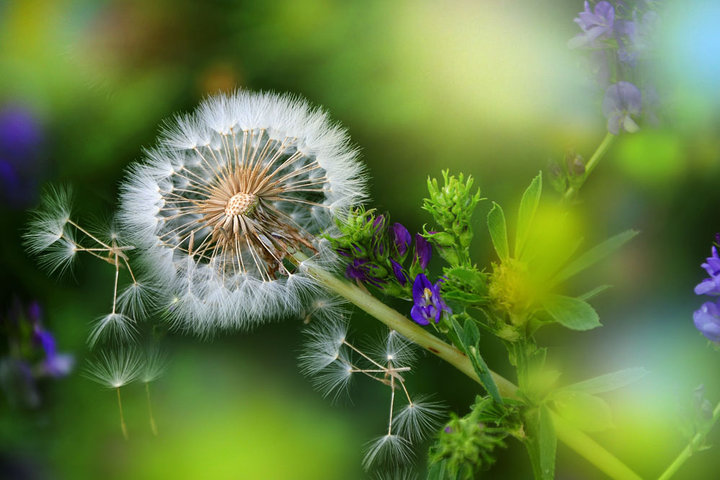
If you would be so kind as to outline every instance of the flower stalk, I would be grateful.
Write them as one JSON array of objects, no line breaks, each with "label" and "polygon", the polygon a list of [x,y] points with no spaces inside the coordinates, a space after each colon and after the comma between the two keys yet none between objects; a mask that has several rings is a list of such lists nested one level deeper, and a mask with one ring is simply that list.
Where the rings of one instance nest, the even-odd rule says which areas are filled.
[{"label": "flower stalk", "polygon": [[700,448],[705,438],[720,417],[720,403],[718,403],[714,409],[711,420],[698,432],[694,435],[688,444],[667,468],[658,478],[658,480],[669,480],[693,454],[696,451]]},{"label": "flower stalk", "polygon": [[603,139],[598,147],[585,166],[585,171],[583,175],[579,180],[576,185],[571,186],[568,188],[563,196],[563,200],[567,201],[572,199],[579,190],[600,161],[611,147],[617,135],[608,132]]},{"label": "flower stalk", "polygon": [[[398,332],[414,343],[427,350],[449,363],[475,381],[481,383],[468,357],[460,351],[409,320],[403,315],[356,286],[309,262],[305,262],[306,258],[297,252],[293,258],[303,263],[309,274],[324,286],[357,306],[392,329]],[[588,436],[553,413],[553,419],[558,439],[564,443],[610,477],[617,480],[640,480],[641,478],[622,462]],[[493,379],[503,397],[515,398],[518,387],[502,376],[491,371]]]}]

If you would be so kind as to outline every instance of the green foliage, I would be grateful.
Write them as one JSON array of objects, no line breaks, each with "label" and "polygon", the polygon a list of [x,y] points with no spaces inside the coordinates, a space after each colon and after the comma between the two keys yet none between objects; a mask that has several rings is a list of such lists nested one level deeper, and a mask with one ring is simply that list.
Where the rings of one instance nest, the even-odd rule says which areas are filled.
[{"label": "green foliage", "polygon": [[520,438],[523,436],[518,409],[519,405],[515,403],[497,404],[491,397],[478,397],[469,414],[461,418],[452,412],[451,419],[440,432],[436,441],[430,448],[429,457],[429,479],[451,479],[470,480],[478,477],[481,471],[488,469],[495,461],[494,449],[507,447],[503,439],[510,435]]},{"label": "green foliage", "polygon": [[592,248],[564,267],[553,279],[553,284],[558,284],[568,279],[593,265],[618,249],[630,240],[636,236],[639,232],[635,230],[627,230],[608,239]]},{"label": "green foliage", "polygon": [[585,301],[575,298],[559,295],[550,295],[542,301],[542,306],[553,319],[558,323],[568,328],[581,331],[588,330],[601,326],[598,315],[592,307]]},{"label": "green foliage", "polygon": [[553,404],[558,414],[570,423],[581,430],[589,432],[595,432],[605,430],[612,427],[612,416],[610,407],[605,400],[593,395],[580,391],[566,390],[562,390],[553,395]]},{"label": "green foliage", "polygon": [[495,402],[502,405],[503,401],[502,398],[486,363],[482,357],[479,349],[480,333],[474,319],[468,316],[465,321],[464,326],[461,326],[454,315],[451,320],[453,330],[458,341],[457,346],[467,355],[471,362],[476,373],[480,379],[483,386]]},{"label": "green foliage", "polygon": [[447,280],[443,284],[443,297],[448,300],[453,300],[459,302],[465,306],[477,306],[486,304],[488,300],[487,293],[488,289],[487,284],[487,275],[473,266],[461,266],[459,267],[450,267],[444,269],[444,275]]},{"label": "green foliage", "polygon": [[501,261],[506,261],[510,258],[507,229],[505,217],[502,207],[493,201],[493,206],[488,214],[487,223],[491,239],[497,254]]},{"label": "green foliage", "polygon": [[551,413],[546,405],[541,406],[527,410],[524,416],[525,422],[524,422],[527,433],[526,445],[530,458],[533,470],[534,476],[536,480],[551,480],[554,478],[557,441],[553,424]]},{"label": "green foliage", "polygon": [[442,170],[443,182],[442,188],[435,178],[428,178],[427,182],[429,198],[424,199],[422,208],[431,214],[436,225],[436,231],[431,232],[425,231],[424,235],[437,249],[439,253],[451,266],[470,265],[471,259],[469,250],[473,236],[473,231],[471,227],[471,219],[478,203],[482,200],[480,190],[473,191],[474,179],[469,175],[466,180],[461,172],[457,177],[450,175],[448,170]]},{"label": "green foliage", "polygon": [[563,387],[563,390],[581,392],[588,394],[596,394],[609,392],[618,389],[635,382],[647,375],[648,371],[641,367],[636,367],[622,370],[607,374],[605,374]]},{"label": "green foliage", "polygon": [[516,258],[522,258],[525,246],[529,236],[533,220],[538,207],[542,190],[542,173],[539,173],[533,180],[530,185],[525,191],[522,197],[519,209],[514,254]]}]

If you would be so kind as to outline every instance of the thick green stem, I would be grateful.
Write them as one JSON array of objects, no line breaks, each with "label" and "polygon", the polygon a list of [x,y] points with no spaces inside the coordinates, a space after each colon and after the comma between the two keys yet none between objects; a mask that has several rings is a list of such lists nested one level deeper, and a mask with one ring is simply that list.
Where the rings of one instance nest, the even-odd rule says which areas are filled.
[{"label": "thick green stem", "polygon": [[585,171],[583,175],[576,185],[568,188],[563,197],[564,200],[570,200],[582,186],[599,162],[607,152],[612,144],[616,136],[608,132],[590,159],[585,166]]},{"label": "thick green stem", "polygon": [[670,479],[701,445],[707,435],[720,417],[720,402],[713,411],[713,412],[711,421],[697,433],[693,437],[688,444],[668,467],[658,478],[658,480],[666,480]]},{"label": "thick green stem", "polygon": [[[466,355],[408,319],[403,315],[356,286],[309,262],[305,262],[304,266],[313,277],[326,287],[357,306],[392,329],[397,331],[409,340],[434,354],[449,363],[475,381],[481,383],[470,361]],[[572,426],[561,421],[557,415],[553,415],[559,439],[613,479],[620,480],[637,480],[641,478],[619,460],[589,437]],[[491,372],[499,391],[502,396],[511,398],[516,396],[517,386],[497,373]],[[307,259],[296,253],[296,259],[302,262]]]},{"label": "thick green stem", "polygon": [[555,413],[551,412],[556,433],[558,439],[587,460],[610,477],[614,479],[641,480],[641,477],[633,471],[608,451],[601,447],[590,437],[570,424]]}]

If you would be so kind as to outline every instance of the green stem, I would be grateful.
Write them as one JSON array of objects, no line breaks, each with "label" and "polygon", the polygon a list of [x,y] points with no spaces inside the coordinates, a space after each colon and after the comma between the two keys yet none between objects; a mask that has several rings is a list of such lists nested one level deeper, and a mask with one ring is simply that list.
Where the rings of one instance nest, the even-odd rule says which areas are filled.
[{"label": "green stem", "polygon": [[[392,329],[397,331],[409,340],[434,354],[449,363],[475,381],[481,384],[480,380],[466,355],[406,318],[406,317],[356,286],[309,262],[301,254],[294,254],[297,261],[302,262],[309,273],[327,288],[354,304]],[[562,421],[557,415],[553,415],[558,438],[610,477],[617,480],[637,480],[641,478],[619,460],[589,437],[572,426]],[[502,397],[516,398],[517,386],[497,373],[490,371]]]},{"label": "green stem", "polygon": [[641,477],[638,475],[608,451],[601,447],[590,437],[570,424],[555,413],[551,411],[552,418],[556,433],[558,439],[598,468],[610,477],[614,479],[641,480]]},{"label": "green stem", "polygon": [[711,421],[694,436],[687,445],[675,459],[660,476],[657,480],[666,480],[670,479],[701,445],[705,438],[712,428],[720,416],[720,402],[713,411],[713,412]]},{"label": "green stem", "polygon": [[585,172],[575,186],[571,186],[565,193],[563,197],[564,200],[570,200],[582,186],[599,162],[607,152],[612,144],[616,136],[608,132],[590,159],[585,166]]},{"label": "green stem", "polygon": [[120,388],[116,387],[117,396],[120,418],[121,429],[124,439],[127,440],[129,438],[126,424],[124,419],[122,403],[121,399]]}]

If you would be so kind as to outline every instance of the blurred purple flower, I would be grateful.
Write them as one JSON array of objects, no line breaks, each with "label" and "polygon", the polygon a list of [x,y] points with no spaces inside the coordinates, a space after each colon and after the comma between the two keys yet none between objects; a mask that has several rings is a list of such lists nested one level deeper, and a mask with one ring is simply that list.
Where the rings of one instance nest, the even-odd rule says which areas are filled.
[{"label": "blurred purple flower", "polygon": [[706,258],[706,262],[701,265],[710,277],[705,279],[696,286],[694,290],[695,294],[700,295],[720,295],[720,257],[718,254],[717,247],[713,246],[711,249],[711,256]]},{"label": "blurred purple flower", "polygon": [[401,257],[405,255],[411,242],[411,236],[409,232],[406,227],[399,223],[394,223],[391,228],[391,234],[398,253]]},{"label": "blurred purple flower", "polygon": [[583,32],[569,41],[568,46],[574,48],[590,46],[594,46],[598,39],[611,37],[613,33],[615,13],[613,6],[608,1],[602,1],[597,3],[591,12],[589,3],[585,0],[584,7],[584,11],[579,13],[577,18],[574,19]]},{"label": "blurred purple flower", "polygon": [[443,312],[452,313],[441,297],[440,292],[441,280],[437,282],[433,285],[429,280],[426,275],[421,273],[415,279],[412,289],[414,304],[411,310],[411,316],[414,321],[421,325],[428,325],[431,321],[437,324],[440,320]]},{"label": "blurred purple flower", "polygon": [[707,302],[702,305],[700,309],[694,312],[693,317],[695,326],[705,337],[714,342],[720,342],[720,309],[716,302]]},{"label": "blurred purple flower", "polygon": [[0,198],[14,207],[23,207],[34,201],[38,181],[37,177],[40,169],[38,152],[42,139],[42,128],[30,111],[19,106],[8,106],[0,110]]},{"label": "blurred purple flower", "polygon": [[415,234],[415,258],[418,262],[422,270],[426,270],[432,255],[432,251],[430,243],[420,234]]},{"label": "blurred purple flower", "polygon": [[642,98],[640,90],[630,82],[620,81],[607,88],[602,105],[603,114],[607,119],[607,128],[609,132],[615,135],[619,134],[621,129],[631,133],[638,131],[639,127],[632,117],[640,114],[642,106]]}]

